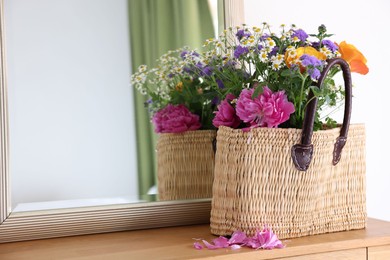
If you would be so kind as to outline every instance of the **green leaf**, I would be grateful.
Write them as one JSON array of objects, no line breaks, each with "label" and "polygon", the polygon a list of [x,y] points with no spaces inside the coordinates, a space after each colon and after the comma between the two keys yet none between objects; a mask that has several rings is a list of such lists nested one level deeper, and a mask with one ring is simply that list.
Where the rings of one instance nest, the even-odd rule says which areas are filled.
[{"label": "green leaf", "polygon": [[252,99],[256,97],[257,97],[263,93],[263,89],[265,85],[266,87],[267,83],[265,82],[259,82],[259,83],[254,92],[252,95]]},{"label": "green leaf", "polygon": [[289,69],[286,69],[282,70],[280,75],[284,77],[292,76],[293,74],[291,70]]},{"label": "green leaf", "polygon": [[322,96],[321,95],[321,89],[317,86],[310,86],[310,88],[315,96],[318,97]]},{"label": "green leaf", "polygon": [[337,127],[337,121],[336,121],[333,119],[329,117],[328,116],[325,120],[326,124],[326,127],[329,128],[333,128]]}]

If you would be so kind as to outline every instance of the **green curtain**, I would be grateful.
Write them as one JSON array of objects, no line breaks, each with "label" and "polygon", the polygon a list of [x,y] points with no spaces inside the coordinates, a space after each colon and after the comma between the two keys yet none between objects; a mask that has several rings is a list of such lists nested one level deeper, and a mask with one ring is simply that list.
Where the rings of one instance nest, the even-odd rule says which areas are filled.
[{"label": "green curtain", "polygon": [[[204,42],[205,39],[214,37],[214,32],[211,15],[207,0],[128,0],[130,25],[131,56],[133,72],[136,71],[139,65],[144,64],[153,67],[157,59],[169,50],[173,50],[184,46],[188,46],[192,48],[200,48]],[[156,171],[156,158],[155,147],[157,138],[150,121],[150,116],[145,108],[144,103],[147,100],[134,89],[134,95],[137,141],[137,145],[139,184],[139,192],[143,195],[157,182]]]}]

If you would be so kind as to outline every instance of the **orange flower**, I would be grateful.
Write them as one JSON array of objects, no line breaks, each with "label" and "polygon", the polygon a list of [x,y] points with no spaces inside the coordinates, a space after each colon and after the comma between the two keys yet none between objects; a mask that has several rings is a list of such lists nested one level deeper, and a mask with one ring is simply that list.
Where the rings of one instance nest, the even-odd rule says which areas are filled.
[{"label": "orange flower", "polygon": [[285,61],[288,68],[289,68],[294,64],[299,64],[300,70],[302,74],[305,70],[305,66],[304,68],[300,63],[300,57],[305,54],[316,57],[317,59],[322,60],[326,60],[326,55],[316,50],[315,48],[309,46],[307,47],[300,47],[295,50],[291,50],[286,52],[285,57]]},{"label": "orange flower", "polygon": [[354,45],[346,43],[345,40],[338,45],[339,47],[339,51],[341,55],[341,59],[342,58],[348,62],[350,66],[351,72],[356,72],[364,75],[368,73],[370,71],[369,70],[366,64],[367,60],[364,56]]},{"label": "orange flower", "polygon": [[183,82],[179,82],[178,84],[177,82],[177,86],[176,84],[175,88],[178,92],[182,92],[183,88]]}]

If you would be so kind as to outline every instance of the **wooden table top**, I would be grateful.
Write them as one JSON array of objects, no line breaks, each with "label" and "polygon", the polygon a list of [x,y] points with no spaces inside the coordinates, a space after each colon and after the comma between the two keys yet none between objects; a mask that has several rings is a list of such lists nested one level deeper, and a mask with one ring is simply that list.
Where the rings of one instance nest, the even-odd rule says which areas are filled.
[{"label": "wooden table top", "polygon": [[0,244],[0,260],[16,259],[20,260],[47,259],[140,259],[144,260],[153,259],[223,259],[227,258],[232,259],[266,259],[276,257],[283,257],[350,249],[382,245],[390,245],[390,222],[373,219],[369,219],[366,229],[318,235],[286,240],[282,240],[286,246],[282,249],[266,250],[256,250],[245,248],[237,250],[226,249],[210,250],[206,249],[198,250],[193,249],[194,238],[201,238],[210,241],[216,237],[210,234],[209,225],[197,225],[122,232],[68,237],[9,243]]}]

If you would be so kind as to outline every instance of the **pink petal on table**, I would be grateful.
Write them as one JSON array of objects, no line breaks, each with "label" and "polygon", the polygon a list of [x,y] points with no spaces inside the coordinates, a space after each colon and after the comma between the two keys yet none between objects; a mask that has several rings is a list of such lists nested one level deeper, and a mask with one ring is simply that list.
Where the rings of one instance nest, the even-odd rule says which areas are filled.
[{"label": "pink petal on table", "polygon": [[208,249],[218,249],[222,247],[216,246],[211,244],[205,240],[202,240],[205,245]]},{"label": "pink petal on table", "polygon": [[221,236],[211,241],[215,244],[212,244],[206,241],[207,240],[202,240],[205,245],[208,249],[212,249],[227,248],[229,246],[228,239],[225,237]]},{"label": "pink petal on table", "polygon": [[246,241],[246,246],[256,249],[260,248],[261,244],[258,241],[256,237],[251,237],[253,238],[248,238],[247,243]]},{"label": "pink petal on table", "polygon": [[221,236],[217,238],[212,241],[214,244],[214,245],[218,246],[222,248],[225,248],[229,246],[229,243],[227,238],[225,237]]},{"label": "pink petal on table", "polygon": [[236,250],[241,248],[241,246],[237,244],[234,244],[230,246],[232,250]]},{"label": "pink petal on table", "polygon": [[195,249],[199,250],[203,249],[203,246],[198,242],[194,242],[193,246],[194,246]]},{"label": "pink petal on table", "polygon": [[247,238],[247,237],[245,233],[241,231],[235,231],[232,235],[230,239],[229,238],[228,242],[230,245],[233,244],[241,244],[246,242]]},{"label": "pink petal on table", "polygon": [[258,248],[268,249],[279,248],[284,247],[284,246],[280,240],[278,239],[276,234],[270,229],[266,229],[261,232],[257,232],[257,235],[256,233],[259,243],[260,241],[260,247]]}]

